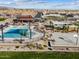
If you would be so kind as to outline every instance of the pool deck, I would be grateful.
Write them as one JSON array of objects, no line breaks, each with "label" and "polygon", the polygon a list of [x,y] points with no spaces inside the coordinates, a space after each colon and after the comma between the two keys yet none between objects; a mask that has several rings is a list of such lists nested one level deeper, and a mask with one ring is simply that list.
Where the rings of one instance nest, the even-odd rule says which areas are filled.
[{"label": "pool deck", "polygon": [[[31,26],[32,32],[34,32],[36,34],[32,36],[32,39],[27,38],[23,37],[22,38],[24,40],[27,42],[31,41],[35,40],[33,41],[38,40],[42,37],[43,37],[43,33],[38,32],[33,29],[34,26]],[[14,26],[10,25],[6,28],[4,28],[3,32],[5,33],[6,32],[10,30],[11,29],[13,29],[22,28],[20,29],[24,28],[26,28],[21,25],[22,26]],[[21,38],[4,38],[5,41],[8,42],[18,39],[20,40]],[[29,25],[27,24],[23,26]],[[1,36],[1,32],[0,30],[0,34]],[[0,39],[1,41],[1,37]]]}]

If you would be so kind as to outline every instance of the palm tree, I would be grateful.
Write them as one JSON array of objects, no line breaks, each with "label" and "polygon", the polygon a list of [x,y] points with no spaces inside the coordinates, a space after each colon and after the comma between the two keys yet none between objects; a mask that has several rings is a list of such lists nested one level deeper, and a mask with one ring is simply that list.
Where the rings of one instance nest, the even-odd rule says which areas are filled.
[{"label": "palm tree", "polygon": [[22,43],[22,39],[23,31],[24,30],[20,31],[19,30],[20,36],[21,40],[20,38],[19,42]]},{"label": "palm tree", "polygon": [[52,21],[50,21],[50,26],[52,26]]},{"label": "palm tree", "polygon": [[77,34],[79,31],[79,27],[77,27]]},{"label": "palm tree", "polygon": [[77,27],[77,34],[79,31],[79,23],[75,23],[75,24]]},{"label": "palm tree", "polygon": [[61,28],[63,31],[64,33],[66,30],[66,25],[63,25],[63,28]]},{"label": "palm tree", "polygon": [[63,25],[63,29],[62,27],[63,32],[68,32],[69,26],[65,25]]},{"label": "palm tree", "polygon": [[4,26],[1,24],[0,26],[2,37],[1,35],[2,38],[3,43],[4,41],[3,29]]},{"label": "palm tree", "polygon": [[30,37],[29,36],[30,40],[32,38],[32,34],[30,26],[30,22],[29,21],[29,25]]},{"label": "palm tree", "polygon": [[62,19],[66,21],[67,21],[68,17],[66,16],[65,15]]}]

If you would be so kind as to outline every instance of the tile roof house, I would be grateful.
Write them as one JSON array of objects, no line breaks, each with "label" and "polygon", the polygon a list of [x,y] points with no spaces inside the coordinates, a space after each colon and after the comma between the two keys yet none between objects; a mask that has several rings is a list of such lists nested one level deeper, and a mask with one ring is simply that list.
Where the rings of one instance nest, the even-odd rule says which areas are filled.
[{"label": "tile roof house", "polygon": [[32,22],[33,21],[33,17],[30,15],[19,15],[18,14],[17,19],[13,20],[15,21],[26,22]]}]

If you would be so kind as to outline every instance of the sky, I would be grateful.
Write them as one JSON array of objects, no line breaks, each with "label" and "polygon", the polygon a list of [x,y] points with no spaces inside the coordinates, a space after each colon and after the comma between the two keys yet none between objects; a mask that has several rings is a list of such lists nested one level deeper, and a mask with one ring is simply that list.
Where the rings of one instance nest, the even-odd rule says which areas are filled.
[{"label": "sky", "polygon": [[27,9],[31,9],[29,8],[34,9],[79,9],[79,0],[0,0],[0,6],[3,6],[15,8]]}]

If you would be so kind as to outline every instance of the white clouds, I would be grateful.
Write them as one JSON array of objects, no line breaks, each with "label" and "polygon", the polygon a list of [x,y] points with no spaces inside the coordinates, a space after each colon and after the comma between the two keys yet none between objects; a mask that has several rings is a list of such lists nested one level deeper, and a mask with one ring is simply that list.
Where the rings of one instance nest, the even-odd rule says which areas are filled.
[{"label": "white clouds", "polygon": [[31,0],[13,0],[16,2],[29,2],[33,0]]},{"label": "white clouds", "polygon": [[8,5],[12,3],[13,2],[6,2],[2,3],[4,2],[0,2],[0,6],[1,4],[4,5]]},{"label": "white clouds", "polygon": [[48,2],[44,0],[45,1],[41,0],[14,0],[12,1],[0,2],[0,6],[1,5],[7,6],[14,7],[18,8],[16,7],[21,8],[32,8],[45,9],[78,9],[79,7],[78,8],[79,4],[79,0],[78,0],[71,2],[64,2],[60,3]]}]

